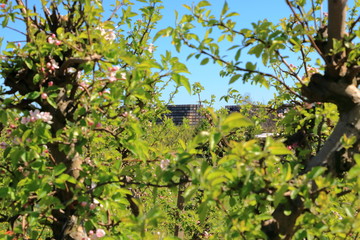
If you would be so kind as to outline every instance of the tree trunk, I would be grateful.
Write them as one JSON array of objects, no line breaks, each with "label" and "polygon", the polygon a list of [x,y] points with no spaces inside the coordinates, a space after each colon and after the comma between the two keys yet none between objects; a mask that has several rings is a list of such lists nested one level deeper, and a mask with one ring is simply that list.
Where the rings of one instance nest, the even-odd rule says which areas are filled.
[{"label": "tree trunk", "polygon": [[[339,121],[334,129],[332,133],[316,156],[310,160],[307,166],[307,171],[316,166],[327,166],[332,173],[336,176],[340,176],[344,172],[350,169],[353,164],[352,155],[359,152],[360,123],[360,104],[357,103],[349,109],[341,111],[339,111],[340,116]],[[344,149],[341,142],[341,139],[344,135],[348,138],[355,136],[357,140],[352,148],[348,150]]]},{"label": "tree trunk", "polygon": [[[186,188],[188,184],[184,183],[183,183],[179,185],[179,187],[177,199],[177,206],[176,219],[174,219],[178,222],[180,219],[180,214],[183,212],[185,204],[185,199],[183,195]],[[184,239],[185,235],[184,231],[180,223],[176,223],[175,225],[174,232],[174,236],[175,236],[181,239]],[[181,180],[181,181],[186,180],[183,176]]]}]

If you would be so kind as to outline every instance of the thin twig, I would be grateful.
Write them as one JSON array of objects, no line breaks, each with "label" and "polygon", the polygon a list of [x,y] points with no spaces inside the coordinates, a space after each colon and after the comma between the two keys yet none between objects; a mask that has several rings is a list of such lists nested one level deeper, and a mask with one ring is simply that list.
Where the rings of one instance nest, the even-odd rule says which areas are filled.
[{"label": "thin twig", "polygon": [[[312,46],[322,58],[327,64],[328,61],[322,52],[318,47],[313,38],[311,35],[306,34]],[[294,9],[289,1],[290,0],[286,0],[286,2],[293,13],[295,18],[297,19],[304,28],[305,29],[306,24],[302,21],[296,13]]]}]

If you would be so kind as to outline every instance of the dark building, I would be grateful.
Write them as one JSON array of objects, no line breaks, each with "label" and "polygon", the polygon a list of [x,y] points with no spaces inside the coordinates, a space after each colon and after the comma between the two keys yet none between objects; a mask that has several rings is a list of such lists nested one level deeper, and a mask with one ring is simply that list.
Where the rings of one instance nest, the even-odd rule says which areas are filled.
[{"label": "dark building", "polygon": [[167,108],[172,112],[165,115],[168,116],[166,117],[172,118],[174,123],[177,125],[181,125],[183,122],[184,118],[188,119],[190,125],[197,125],[202,118],[204,118],[205,117],[201,115],[199,111],[201,107],[199,104],[186,104],[184,105],[167,105]]},{"label": "dark building", "polygon": [[229,113],[229,114],[235,112],[239,112],[240,110],[240,106],[238,105],[228,105],[224,107],[226,108],[224,109],[227,109]]}]

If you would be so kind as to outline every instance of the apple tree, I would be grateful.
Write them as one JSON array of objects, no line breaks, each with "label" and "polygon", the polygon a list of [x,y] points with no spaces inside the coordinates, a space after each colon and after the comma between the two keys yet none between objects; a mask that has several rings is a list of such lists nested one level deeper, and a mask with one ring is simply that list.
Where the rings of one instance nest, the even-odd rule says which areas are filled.
[{"label": "apple tree", "polygon": [[[0,71],[3,79],[0,102],[1,141],[0,224],[0,236],[7,239],[163,239],[313,239],[356,238],[360,232],[358,191],[360,187],[357,177],[359,173],[359,95],[357,86],[358,74],[358,0],[348,9],[345,0],[328,0],[328,14],[321,14],[323,1],[285,0],[293,14],[277,23],[261,20],[248,28],[238,27],[234,19],[238,13],[229,11],[229,5],[225,2],[219,17],[212,14],[209,1],[201,1],[191,6],[184,5],[192,12],[181,17],[176,26],[154,32],[162,12],[161,0],[114,1],[113,5],[97,0],[42,1],[33,6],[21,0],[9,1],[1,0],[0,13],[3,29],[19,32],[24,38],[7,44],[1,54]],[[278,123],[279,138],[251,139],[242,135],[254,127],[252,121],[239,113],[227,115],[209,108],[203,111],[207,124],[194,131],[186,125],[177,127],[165,120],[158,124],[165,109],[160,99],[161,89],[171,81],[190,90],[190,85],[184,74],[188,69],[169,50],[159,57],[154,57],[156,38],[169,35],[178,51],[185,45],[194,51],[189,57],[203,58],[199,64],[217,63],[224,67],[219,75],[230,76],[230,84],[240,80],[275,88],[278,94],[271,104],[273,108],[286,104],[290,110]],[[235,42],[225,56],[222,47],[222,41]],[[243,63],[244,52],[261,60]],[[206,29],[203,37],[194,31],[199,24]],[[213,30],[222,33],[216,41],[212,36]],[[13,27],[12,22],[23,25],[23,29]]]},{"label": "apple tree", "polygon": [[[169,80],[190,89],[187,79],[181,74],[187,72],[187,68],[168,52],[157,61],[153,56],[155,49],[150,35],[161,18],[159,0],[141,1],[134,7],[134,2],[128,1],[103,2],[95,0],[42,1],[33,6],[21,0],[11,1],[1,1],[0,14],[3,30],[19,32],[20,36],[15,42],[9,40],[1,54],[1,75],[3,79],[0,103],[2,149],[0,191],[1,207],[0,222],[9,224],[3,226],[8,230],[7,239],[36,239],[48,237],[52,239],[93,239],[105,236],[118,236],[120,230],[124,236],[143,237],[149,225],[157,225],[157,206],[145,213],[134,197],[141,188],[160,185],[161,175],[156,179],[152,179],[154,170],[161,171],[160,160],[167,158],[166,153],[158,152],[145,141],[146,129],[156,123],[163,110],[159,97],[159,89]],[[175,181],[167,182],[169,188],[180,184]],[[136,190],[130,186],[141,186]],[[150,168],[148,162],[154,163]]]},{"label": "apple tree", "polygon": [[[218,197],[212,198],[227,215],[232,229],[237,228],[239,235],[232,236],[246,239],[263,238],[261,231],[270,239],[293,239],[314,238],[327,239],[336,236],[343,238],[358,236],[358,202],[355,197],[359,187],[356,177],[358,173],[360,124],[359,97],[359,17],[358,13],[359,1],[352,1],[340,0],[317,1],[309,0],[285,0],[292,15],[275,23],[265,19],[252,23],[250,27],[244,27],[235,19],[238,14],[226,1],[217,15],[212,12],[211,1],[201,1],[190,6],[184,5],[190,12],[179,17],[176,26],[160,30],[159,35],[172,37],[173,43],[178,51],[184,47],[194,50],[188,57],[201,60],[199,64],[215,63],[223,67],[220,75],[230,77],[230,85],[240,80],[262,86],[275,88],[278,94],[272,105],[276,107],[282,104],[290,105],[289,112],[279,126],[286,132],[301,135],[301,144],[299,139],[287,147],[294,152],[294,158],[277,165],[283,180],[267,179],[266,175],[278,175],[266,158],[257,158],[251,155],[256,149],[249,143],[232,143],[229,152],[218,163],[245,168],[256,173],[259,168],[264,170],[258,179],[254,177],[240,178],[235,186],[223,189],[230,198],[230,206],[236,205],[237,200],[242,203],[242,208],[234,210],[226,204],[227,200]],[[256,221],[256,216],[269,213],[265,208],[271,208],[271,219],[264,215],[262,221]],[[251,156],[253,161],[258,160],[260,165],[256,166],[246,161]],[[251,56],[258,60],[248,60],[244,62],[244,55]],[[261,227],[260,235],[251,235],[255,230]],[[253,182],[252,188],[245,190],[249,180]],[[244,196],[244,191],[255,199],[251,200]],[[200,35],[197,31],[200,27],[204,34]],[[339,213],[339,206],[347,211]],[[335,224],[333,218],[341,220]],[[236,154],[245,154],[235,158]],[[240,152],[248,150],[247,154]],[[333,222],[335,227],[330,227]],[[265,148],[269,142],[268,138]]]}]

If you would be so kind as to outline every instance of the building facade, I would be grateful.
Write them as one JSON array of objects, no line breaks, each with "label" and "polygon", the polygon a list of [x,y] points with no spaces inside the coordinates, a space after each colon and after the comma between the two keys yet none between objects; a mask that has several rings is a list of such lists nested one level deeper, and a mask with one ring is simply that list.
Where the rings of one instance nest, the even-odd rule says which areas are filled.
[{"label": "building facade", "polygon": [[184,119],[188,119],[190,125],[196,125],[205,117],[201,115],[199,111],[201,107],[199,104],[185,104],[183,105],[167,105],[167,107],[170,111],[170,113],[166,114],[167,117],[172,118],[173,122],[177,125],[181,125],[182,124]]}]

